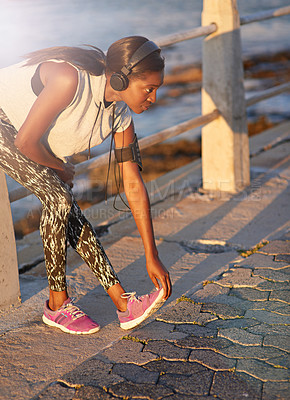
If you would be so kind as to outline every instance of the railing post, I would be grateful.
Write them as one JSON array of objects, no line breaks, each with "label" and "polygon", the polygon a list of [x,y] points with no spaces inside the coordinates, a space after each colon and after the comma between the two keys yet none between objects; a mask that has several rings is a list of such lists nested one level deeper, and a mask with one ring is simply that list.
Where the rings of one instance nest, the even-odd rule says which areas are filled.
[{"label": "railing post", "polygon": [[17,257],[14,229],[12,219],[11,210],[6,181],[4,172],[0,171],[0,205],[1,213],[0,236],[0,309],[20,302],[20,292]]},{"label": "railing post", "polygon": [[218,108],[221,114],[218,118],[202,128],[202,166],[203,190],[215,191],[236,192],[250,184],[249,163],[249,146],[247,130],[246,111],[243,81],[243,68],[241,51],[240,28],[239,16],[235,0],[203,0],[202,23],[203,27],[214,22],[217,26],[217,30],[205,38],[203,42],[203,76],[202,99],[202,115],[207,114]]}]

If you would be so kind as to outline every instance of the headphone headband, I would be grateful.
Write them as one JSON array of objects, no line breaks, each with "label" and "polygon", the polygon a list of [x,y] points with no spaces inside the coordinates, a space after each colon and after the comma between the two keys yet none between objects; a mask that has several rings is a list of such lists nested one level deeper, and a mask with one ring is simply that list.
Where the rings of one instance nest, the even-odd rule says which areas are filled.
[{"label": "headphone headband", "polygon": [[145,58],[152,53],[161,49],[152,41],[147,41],[141,45],[133,54],[126,65],[122,67],[121,71],[116,73],[112,74],[110,81],[111,86],[114,90],[121,91],[127,89],[129,82],[127,77],[131,72],[134,67]]},{"label": "headphone headband", "polygon": [[155,51],[160,50],[160,48],[152,41],[147,41],[141,45],[133,54],[125,68],[128,69],[130,73],[131,71],[136,65],[150,54]]}]

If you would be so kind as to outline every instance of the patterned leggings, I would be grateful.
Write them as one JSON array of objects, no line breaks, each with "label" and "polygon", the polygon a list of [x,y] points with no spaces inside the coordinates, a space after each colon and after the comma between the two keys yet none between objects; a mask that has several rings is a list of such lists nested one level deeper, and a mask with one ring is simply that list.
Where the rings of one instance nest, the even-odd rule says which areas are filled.
[{"label": "patterned leggings", "polygon": [[35,194],[42,203],[42,213],[40,221],[40,233],[42,237],[47,275],[50,289],[54,291],[62,291],[66,289],[66,279],[65,274],[66,266],[67,240],[92,270],[106,291],[113,285],[120,282],[114,271],[94,230],[83,214],[75,200],[69,186],[63,183],[52,169],[34,162],[22,154],[13,143],[17,133],[0,107],[0,167],[5,173]]}]

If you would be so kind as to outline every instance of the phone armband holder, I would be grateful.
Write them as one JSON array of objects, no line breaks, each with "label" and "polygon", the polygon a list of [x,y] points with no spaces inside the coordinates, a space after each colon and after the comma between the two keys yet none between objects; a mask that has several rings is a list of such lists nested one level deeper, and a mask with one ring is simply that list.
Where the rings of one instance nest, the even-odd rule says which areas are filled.
[{"label": "phone armband holder", "polygon": [[141,156],[137,137],[135,133],[134,140],[129,146],[120,148],[116,148],[114,149],[115,155],[115,157],[118,163],[122,163],[128,161],[130,161],[136,163],[141,171],[143,169]]}]

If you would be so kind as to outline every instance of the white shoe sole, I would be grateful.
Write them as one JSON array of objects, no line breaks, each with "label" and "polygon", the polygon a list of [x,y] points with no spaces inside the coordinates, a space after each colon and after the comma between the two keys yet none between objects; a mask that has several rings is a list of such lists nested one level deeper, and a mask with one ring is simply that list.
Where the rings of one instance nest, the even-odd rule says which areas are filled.
[{"label": "white shoe sole", "polygon": [[150,307],[139,317],[131,321],[120,323],[120,327],[124,330],[128,330],[133,328],[137,326],[161,307],[165,301],[165,300],[162,299],[164,291],[163,292],[163,288],[159,293],[158,297],[156,298],[154,303],[152,303]]},{"label": "white shoe sole", "polygon": [[47,325],[61,329],[63,332],[73,334],[81,335],[92,334],[97,332],[100,330],[100,326],[97,327],[86,332],[78,332],[70,330],[62,325],[58,324],[53,321],[49,320],[44,314],[42,317],[43,322]]}]

